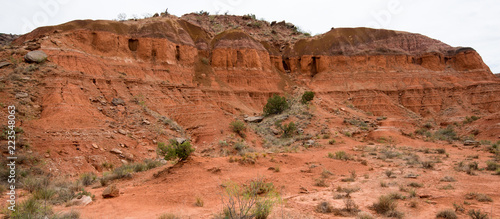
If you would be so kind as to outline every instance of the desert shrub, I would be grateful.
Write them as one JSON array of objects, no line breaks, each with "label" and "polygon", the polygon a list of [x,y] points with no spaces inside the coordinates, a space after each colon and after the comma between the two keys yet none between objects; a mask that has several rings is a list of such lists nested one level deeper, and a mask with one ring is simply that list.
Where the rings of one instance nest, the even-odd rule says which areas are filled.
[{"label": "desert shrub", "polygon": [[31,175],[27,177],[22,179],[21,183],[22,187],[23,188],[27,190],[31,193],[46,187],[50,184],[49,178],[45,176],[36,177]]},{"label": "desert shrub", "polygon": [[459,139],[457,135],[452,126],[449,126],[445,129],[440,129],[434,133],[434,138],[435,138],[439,140],[446,141],[450,141],[450,142],[454,140],[458,140]]},{"label": "desert shrub", "polygon": [[397,192],[393,192],[388,195],[391,199],[395,200],[399,200],[397,199],[402,200],[406,198],[401,194]]},{"label": "desert shrub", "polygon": [[341,160],[349,160],[350,158],[349,154],[348,154],[344,151],[336,151],[334,154],[330,153],[328,155],[329,158]]},{"label": "desert shrub", "polygon": [[330,139],[328,143],[331,145],[335,144],[336,142],[336,140],[335,139],[331,139],[331,141]]},{"label": "desert shrub", "polygon": [[494,171],[498,169],[496,168],[500,168],[500,165],[493,161],[487,161],[486,163],[487,165],[486,170]]},{"label": "desert shrub", "polygon": [[94,172],[90,172],[86,173],[82,173],[84,174],[80,175],[80,179],[81,183],[85,186],[88,186],[92,184],[96,181],[97,177]]},{"label": "desert shrub", "polygon": [[174,214],[170,213],[165,213],[161,215],[157,218],[160,219],[180,219],[182,218]]},{"label": "desert shrub", "polygon": [[446,209],[448,210],[443,210],[439,211],[436,215],[437,218],[454,219],[458,218],[455,212],[456,211],[454,211],[450,209]]},{"label": "desert shrub", "polygon": [[487,195],[482,193],[470,192],[465,195],[466,200],[467,199],[475,199],[480,202],[491,202],[493,201],[491,197]]},{"label": "desert shrub", "polygon": [[397,206],[397,204],[394,199],[387,195],[382,195],[384,196],[380,196],[377,202],[375,202],[372,206],[375,211],[380,214],[385,214],[391,211],[392,211],[396,210]]},{"label": "desert shrub", "polygon": [[404,217],[404,213],[399,211],[394,210],[387,212],[385,215],[388,217],[396,218],[400,219]]},{"label": "desert shrub", "polygon": [[53,197],[54,197],[56,193],[53,189],[45,187],[38,190],[33,193],[33,198],[36,200],[49,200]]},{"label": "desert shrub", "polygon": [[180,161],[186,160],[189,156],[194,150],[191,146],[190,142],[188,141],[184,141],[184,142],[180,144],[176,139],[170,139],[168,145],[162,142],[158,143],[158,147],[160,155],[164,155],[165,156],[165,160],[172,160],[177,159]]},{"label": "desert shrub", "polygon": [[246,128],[244,122],[237,120],[230,122],[230,126],[232,130],[233,131],[242,137],[244,137],[244,132]]},{"label": "desert shrub", "polygon": [[197,197],[196,199],[195,206],[199,207],[203,207],[204,206],[204,202],[202,198],[201,197]]},{"label": "desert shrub", "polygon": [[244,192],[251,195],[256,195],[267,194],[267,193],[275,191],[275,188],[273,183],[266,183],[263,178],[257,178],[250,181],[250,182],[245,185],[245,189]]},{"label": "desert shrub", "polygon": [[472,117],[466,116],[463,122],[463,124],[468,124],[473,122],[479,119],[481,118],[477,116],[470,116]]},{"label": "desert shrub", "polygon": [[445,182],[455,182],[456,180],[456,179],[450,176],[444,176],[444,177],[440,179],[440,181]]},{"label": "desert shrub", "polygon": [[266,116],[268,115],[279,114],[283,112],[285,110],[289,108],[288,102],[287,101],[285,97],[283,97],[276,95],[274,95],[268,99],[267,103],[264,107],[263,111]]},{"label": "desert shrub", "polygon": [[468,216],[469,214],[470,218],[475,219],[486,219],[488,218],[488,214],[486,212],[482,212],[480,209],[476,210],[475,209],[471,209],[470,211],[469,209]]},{"label": "desert shrub", "polygon": [[311,91],[305,91],[303,95],[302,94],[301,102],[305,104],[306,103],[312,100],[313,100],[315,93]]},{"label": "desert shrub", "polygon": [[411,187],[418,188],[422,187],[424,186],[420,183],[414,182],[412,182],[407,185]]},{"label": "desert shrub", "polygon": [[328,185],[325,180],[324,178],[317,178],[316,180],[315,178],[315,182],[314,185],[320,187],[328,187]]},{"label": "desert shrub", "polygon": [[280,198],[272,183],[265,183],[262,179],[258,179],[252,181],[246,185],[242,186],[229,182],[225,184],[225,189],[222,200],[224,207],[222,218],[237,218],[255,218],[262,219],[267,218],[271,211],[273,206]]},{"label": "desert shrub", "polygon": [[8,214],[8,218],[44,218],[53,214],[52,210],[49,206],[43,205],[38,201],[34,198],[30,198],[16,205],[15,210],[16,211],[8,211],[9,215]]},{"label": "desert shrub", "polygon": [[284,124],[282,127],[283,133],[282,137],[286,138],[291,137],[296,134],[297,129],[295,123],[291,122],[287,124]]},{"label": "desert shrub", "polygon": [[350,198],[346,198],[342,201],[344,201],[345,208],[344,209],[348,212],[353,213],[359,211],[359,206]]},{"label": "desert shrub", "polygon": [[329,202],[322,202],[320,203],[316,206],[316,207],[315,211],[319,213],[330,213],[334,211],[334,209]]},{"label": "desert shrub", "polygon": [[421,163],[423,168],[428,169],[433,169],[434,167],[434,162],[432,161],[422,161]]}]

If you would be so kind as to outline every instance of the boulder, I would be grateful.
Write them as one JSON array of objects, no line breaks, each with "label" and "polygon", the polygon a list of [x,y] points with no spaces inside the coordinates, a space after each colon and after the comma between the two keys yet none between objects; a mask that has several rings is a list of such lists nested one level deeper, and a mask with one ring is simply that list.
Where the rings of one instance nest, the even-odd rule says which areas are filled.
[{"label": "boulder", "polygon": [[479,142],[472,140],[465,140],[463,144],[465,146],[474,146],[479,145]]},{"label": "boulder", "polygon": [[120,105],[124,106],[125,104],[124,100],[123,100],[120,98],[113,98],[112,100],[112,104],[116,106]]},{"label": "boulder", "polygon": [[32,51],[27,53],[24,58],[28,62],[40,63],[45,61],[47,58],[48,57],[46,53],[40,50],[35,50],[37,51]]},{"label": "boulder", "polygon": [[305,143],[305,145],[310,146],[314,145],[315,143],[315,141],[313,140],[307,140]]},{"label": "boulder", "polygon": [[4,68],[3,67],[11,65],[11,63],[7,61],[2,61],[4,62],[0,62],[0,68]]},{"label": "boulder", "polygon": [[114,184],[109,186],[103,191],[102,196],[104,198],[109,198],[118,197],[119,195],[119,190],[116,186],[116,184],[115,186]]},{"label": "boulder", "polygon": [[92,198],[90,196],[82,195],[70,200],[68,204],[71,206],[85,206],[91,203],[92,202]]},{"label": "boulder", "polygon": [[177,143],[180,144],[184,143],[184,142],[188,140],[184,138],[176,138]]},{"label": "boulder", "polygon": [[251,116],[253,117],[248,117],[244,118],[244,121],[250,123],[256,123],[260,122],[265,118],[262,116]]}]

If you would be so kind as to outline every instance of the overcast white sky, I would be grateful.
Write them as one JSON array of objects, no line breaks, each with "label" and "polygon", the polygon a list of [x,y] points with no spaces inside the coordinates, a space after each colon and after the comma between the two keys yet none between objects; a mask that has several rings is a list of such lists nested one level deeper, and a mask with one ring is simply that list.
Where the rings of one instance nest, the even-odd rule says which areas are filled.
[{"label": "overcast white sky", "polygon": [[283,1],[273,0],[144,0],[138,1],[126,0],[0,0],[0,32],[20,34],[25,33],[38,26],[54,25],[77,19],[115,19],[119,13],[126,13],[130,19],[134,14],[140,17],[147,13],[163,12],[167,7],[170,13],[179,16],[183,14],[203,10],[212,14],[228,12],[235,15],[253,14],[268,21],[279,20],[286,20],[313,34],[324,33],[332,27],[355,27],[366,26],[407,31],[422,34],[442,41],[452,46],[465,46],[472,47],[477,50],[494,73],[500,73],[500,0],[421,0],[417,1],[411,0],[313,0],[307,1],[289,0]]}]

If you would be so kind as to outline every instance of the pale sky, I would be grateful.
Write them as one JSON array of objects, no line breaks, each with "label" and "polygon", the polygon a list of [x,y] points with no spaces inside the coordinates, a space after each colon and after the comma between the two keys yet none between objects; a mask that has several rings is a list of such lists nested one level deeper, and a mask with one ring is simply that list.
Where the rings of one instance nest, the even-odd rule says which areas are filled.
[{"label": "pale sky", "polygon": [[289,0],[285,1],[271,0],[144,0],[138,1],[124,0],[0,0],[0,33],[6,33],[23,34],[38,26],[55,25],[78,19],[116,19],[119,13],[126,13],[129,19],[133,15],[140,17],[147,13],[152,14],[163,11],[167,8],[170,13],[179,16],[184,14],[203,10],[215,14],[222,14],[226,13],[238,15],[253,14],[268,21],[277,21],[286,20],[313,34],[323,33],[329,31],[331,27],[357,27],[366,26],[379,28],[399,30],[422,34],[439,40],[452,46],[465,46],[475,48],[494,73],[500,73],[500,1],[496,0],[381,0],[315,0],[305,1]]}]

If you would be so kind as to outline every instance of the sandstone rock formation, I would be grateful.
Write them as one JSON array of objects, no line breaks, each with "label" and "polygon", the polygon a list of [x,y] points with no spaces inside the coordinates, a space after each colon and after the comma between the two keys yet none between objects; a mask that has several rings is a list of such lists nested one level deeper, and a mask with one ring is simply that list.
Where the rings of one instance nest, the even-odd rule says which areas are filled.
[{"label": "sandstone rock formation", "polygon": [[[123,143],[131,146],[122,150],[138,158],[145,157],[139,150],[149,151],[156,146],[157,138],[141,131],[144,119],[161,123],[162,128],[155,132],[164,135],[187,137],[202,150],[218,140],[237,114],[259,115],[267,99],[274,94],[291,93],[296,85],[314,91],[320,100],[317,104],[326,112],[331,113],[348,105],[376,116],[402,116],[409,122],[430,118],[444,124],[453,122],[455,118],[475,112],[489,114],[496,112],[500,107],[500,81],[483,62],[479,54],[473,48],[454,48],[439,41],[417,34],[398,31],[363,28],[337,28],[319,36],[309,37],[297,31],[295,27],[279,23],[270,24],[262,21],[253,21],[235,16],[215,17],[215,22],[226,29],[206,28],[210,23],[205,19],[195,19],[196,15],[191,14],[183,17],[165,16],[136,21],[77,20],[56,26],[42,27],[16,39],[13,44],[23,46],[37,44],[50,58],[50,63],[58,67],[47,71],[36,91],[44,95],[36,100],[40,111],[39,119],[29,121],[29,126],[40,133],[40,138],[32,139],[33,145],[53,145],[59,151],[68,144],[88,153],[93,142],[110,147]],[[238,28],[229,28],[229,23],[246,24]],[[128,130],[122,135],[114,135],[113,130]],[[129,103],[137,103],[138,111],[133,111]],[[63,155],[56,155],[51,159],[62,161]],[[88,161],[82,169],[93,168]],[[78,133],[63,138],[64,133]],[[101,146],[102,152],[99,156],[106,156]],[[88,144],[88,149],[79,147]],[[80,136],[94,136],[85,139]],[[132,116],[133,120],[123,121]]]}]

